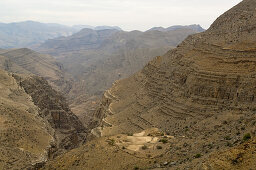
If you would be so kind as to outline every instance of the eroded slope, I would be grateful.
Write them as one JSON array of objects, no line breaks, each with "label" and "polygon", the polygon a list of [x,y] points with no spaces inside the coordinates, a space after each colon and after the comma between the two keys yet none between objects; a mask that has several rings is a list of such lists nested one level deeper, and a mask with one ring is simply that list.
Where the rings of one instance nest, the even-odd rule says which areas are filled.
[{"label": "eroded slope", "polygon": [[86,139],[87,133],[87,129],[83,125],[76,115],[71,111],[65,99],[62,94],[53,89],[48,83],[45,79],[35,76],[24,77],[20,77],[15,75],[16,80],[17,80],[22,88],[24,88],[25,92],[30,95],[32,99],[36,106],[40,107],[40,116],[47,121],[54,130],[54,137],[56,142],[52,145],[52,149],[49,153],[49,157],[53,157],[66,151],[77,147],[84,143]]},{"label": "eroded slope", "polygon": [[48,122],[43,119],[39,116],[39,108],[34,105],[30,96],[18,85],[16,81],[11,75],[4,71],[0,70],[0,136],[0,169],[23,169],[33,164],[41,162],[47,160],[48,156],[48,150],[51,146],[51,143],[54,142],[54,133],[53,129],[49,126]]},{"label": "eroded slope", "polygon": [[149,61],[155,56],[163,54],[171,48],[173,48],[182,41],[189,35],[199,31],[185,27],[181,27],[178,29],[164,32],[153,30],[144,32],[136,31],[129,32],[107,29],[109,30],[99,30],[85,29],[71,36],[54,39],[46,42],[39,47],[38,51],[56,56],[57,60],[64,65],[65,70],[73,76],[75,80],[68,94],[70,106],[72,110],[86,125],[91,126],[88,122],[91,122],[95,109],[98,105],[99,101],[99,97],[103,94],[106,89],[110,88],[115,80],[128,77],[141,69]]},{"label": "eroded slope", "polygon": [[156,127],[176,137],[184,136],[179,145],[170,150],[170,160],[176,160],[183,165],[192,168],[196,165],[189,163],[196,157],[207,157],[210,152],[239,144],[242,140],[244,134],[249,133],[254,136],[256,132],[255,125],[255,96],[256,94],[255,87],[256,65],[255,54],[256,41],[255,43],[256,31],[255,26],[256,2],[252,0],[245,0],[227,12],[215,21],[209,30],[203,33],[190,36],[175,49],[170,51],[162,57],[157,57],[146,66],[142,71],[127,79],[116,82],[112,88],[105,93],[102,108],[98,114],[99,119],[103,118],[101,135],[106,136],[122,133],[137,132],[152,127]]},{"label": "eroded slope", "polygon": [[71,87],[70,83],[71,81],[70,77],[63,71],[63,66],[59,63],[52,57],[48,55],[43,55],[26,48],[21,48],[23,49],[18,49],[0,50],[0,67],[5,70],[9,72],[21,74],[32,75],[43,77],[57,90],[64,92],[62,93],[67,93]]}]

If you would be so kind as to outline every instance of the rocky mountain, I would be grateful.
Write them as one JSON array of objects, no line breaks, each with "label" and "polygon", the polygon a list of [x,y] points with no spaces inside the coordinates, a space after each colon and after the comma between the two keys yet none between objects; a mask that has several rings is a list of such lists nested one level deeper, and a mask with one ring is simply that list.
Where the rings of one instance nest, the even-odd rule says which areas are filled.
[{"label": "rocky mountain", "polygon": [[122,30],[120,27],[116,26],[96,26],[96,27],[88,25],[73,25],[75,26],[71,26],[74,28],[80,30],[87,28],[88,29],[99,30],[114,29],[118,30]]},{"label": "rocky mountain", "polygon": [[51,145],[54,141],[54,131],[44,119],[39,116],[40,111],[38,107],[33,103],[31,97],[21,88],[17,82],[11,75],[4,71],[0,70],[0,128],[0,144],[1,142],[0,151],[0,169],[24,169],[31,164],[35,164],[39,162],[46,161],[48,157],[47,154],[49,148],[51,148]]},{"label": "rocky mountain", "polygon": [[204,29],[199,25],[193,24],[195,25],[186,25],[188,26],[177,25],[166,28],[160,27],[154,27],[149,30],[167,31],[172,31],[180,29],[191,29],[197,32],[202,32],[206,30]]},{"label": "rocky mountain", "polygon": [[127,32],[115,30],[103,30],[97,31],[89,29],[83,29],[83,30],[69,37],[50,40],[43,44],[38,51],[55,56],[60,63],[62,63],[68,72],[78,79],[86,82],[85,88],[87,88],[87,93],[94,94],[101,94],[106,88],[110,87],[114,80],[126,77],[137,71],[144,66],[144,64],[157,55],[163,54],[168,49],[175,46],[190,34],[197,33],[190,29],[180,29],[166,32],[154,31],[141,32],[137,31]]},{"label": "rocky mountain", "polygon": [[53,39],[58,37],[69,36],[79,31],[84,28],[89,28],[97,30],[110,29],[114,29],[121,30],[121,28],[117,27],[105,26],[101,26],[95,27],[83,25],[69,26],[53,23],[43,23],[32,21],[23,21],[25,22],[5,23],[0,23],[0,48],[25,48],[23,47],[31,48],[35,48],[40,44],[44,42],[49,39]]},{"label": "rocky mountain", "polygon": [[11,23],[6,24],[4,23],[0,23],[0,48],[18,48],[29,47],[37,45],[49,39],[50,39],[62,36],[68,36],[78,31],[78,30],[74,29],[70,27],[58,24],[48,24],[31,21],[27,21],[23,22]]},{"label": "rocky mountain", "polygon": [[0,100],[1,104],[0,111],[0,120],[1,124],[0,133],[1,138],[0,155],[0,169],[25,169],[38,168],[44,164],[44,162],[81,145],[87,140],[88,133],[88,129],[84,127],[80,120],[71,111],[63,96],[52,88],[45,79],[39,77],[22,74],[15,74],[0,70]]},{"label": "rocky mountain", "polygon": [[[207,31],[189,36],[176,48],[161,56],[156,57],[141,70],[129,78],[121,80],[115,82],[112,88],[105,92],[101,106],[96,115],[100,126],[91,132],[96,135],[102,137],[89,144],[57,158],[46,165],[45,169],[57,168],[61,165],[67,169],[94,169],[100,164],[105,165],[107,169],[212,169],[255,169],[255,138],[256,132],[255,97],[256,93],[255,88],[256,65],[255,54],[256,23],[255,16],[256,0],[244,0],[216,20]],[[95,159],[97,153],[104,159]],[[130,159],[135,159],[131,164]],[[153,127],[157,130],[149,130]]]},{"label": "rocky mountain", "polygon": [[70,150],[77,147],[85,142],[88,131],[82,124],[78,117],[70,110],[69,106],[66,101],[65,97],[60,93],[53,89],[52,88],[45,79],[36,76],[32,76],[24,78],[16,75],[13,75],[18,82],[20,86],[24,89],[27,94],[31,96],[33,102],[40,110],[39,116],[43,118],[47,121],[54,130],[54,134],[55,142],[52,147],[48,154],[49,157],[53,157],[67,150]]},{"label": "rocky mountain", "polygon": [[155,56],[164,54],[168,49],[173,48],[180,42],[185,39],[188,35],[198,33],[191,29],[184,28],[171,31],[162,32],[160,31],[151,31],[143,32],[137,31],[127,32],[115,30],[99,30],[85,29],[71,36],[49,40],[45,43],[41,45],[38,51],[52,55],[57,59],[57,61],[63,64],[66,72],[70,74],[75,78],[75,82],[69,94],[69,98],[71,102],[71,109],[78,115],[83,116],[87,115],[83,120],[88,121],[88,112],[93,113],[97,106],[97,102],[99,98],[107,88],[111,87],[113,82],[118,79],[125,78],[141,69],[149,61]]},{"label": "rocky mountain", "polygon": [[97,26],[92,28],[95,30],[100,30],[113,29],[121,31],[123,30],[119,27],[117,26]]},{"label": "rocky mountain", "polygon": [[0,50],[0,68],[9,72],[13,73],[29,75],[35,75],[40,77],[44,77],[51,85],[55,89],[64,93],[64,94],[68,92],[71,87],[70,88],[72,80],[72,79],[68,74],[64,73],[62,64],[58,63],[54,58],[48,55],[40,54],[36,52],[26,48],[21,48],[23,49],[16,49]]}]

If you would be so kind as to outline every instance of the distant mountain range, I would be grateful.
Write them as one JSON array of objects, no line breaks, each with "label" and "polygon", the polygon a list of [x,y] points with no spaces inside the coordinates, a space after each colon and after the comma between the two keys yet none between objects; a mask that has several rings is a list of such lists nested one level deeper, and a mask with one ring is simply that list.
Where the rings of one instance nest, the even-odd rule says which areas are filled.
[{"label": "distant mountain range", "polygon": [[167,31],[171,31],[181,29],[188,28],[186,29],[191,29],[198,32],[202,32],[206,30],[199,25],[194,24],[192,25],[185,26],[179,25],[177,25],[166,28],[160,27],[154,27],[149,30]]},{"label": "distant mountain range", "polygon": [[[9,48],[35,48],[46,41],[50,39],[54,39],[60,37],[65,37],[70,36],[84,29],[89,29],[98,31],[103,30],[115,30],[122,31],[121,27],[115,26],[96,26],[96,27],[88,25],[79,25],[69,26],[53,23],[43,23],[32,21],[23,21],[25,22],[4,23],[0,23],[0,48],[8,49]],[[149,30],[167,31],[171,31],[183,28],[191,29],[197,32],[201,32],[205,30],[199,25],[191,25],[187,26],[174,26],[166,28],[160,27],[155,27]]]},{"label": "distant mountain range", "polygon": [[175,47],[189,35],[203,31],[200,29],[191,29],[192,26],[180,26],[166,31],[150,30],[145,32],[137,31],[126,32],[115,29],[95,30],[86,28],[77,33],[67,37],[61,37],[54,39],[48,40],[39,47],[35,49],[39,52],[49,54],[56,57],[59,62],[63,63],[65,68],[75,77],[81,80],[86,80],[87,83],[85,88],[87,88],[91,94],[102,94],[101,92],[105,91],[114,81],[120,78],[123,78],[134,73],[142,67],[155,56],[163,54],[171,48]]},{"label": "distant mountain range", "polygon": [[83,30],[81,29],[87,28],[95,30],[100,30],[111,29],[122,30],[120,27],[116,26],[98,26],[94,27],[89,25],[75,25],[71,27],[79,30]]},{"label": "distant mountain range", "polygon": [[84,28],[88,28],[97,30],[108,29],[114,29],[121,30],[121,28],[117,27],[105,26],[91,27],[93,26],[82,25],[72,26],[72,27],[59,24],[51,23],[43,23],[31,21],[24,21],[26,22],[8,23],[0,23],[0,48],[14,48],[33,47],[49,39],[51,39],[63,36],[69,36],[79,31]]}]

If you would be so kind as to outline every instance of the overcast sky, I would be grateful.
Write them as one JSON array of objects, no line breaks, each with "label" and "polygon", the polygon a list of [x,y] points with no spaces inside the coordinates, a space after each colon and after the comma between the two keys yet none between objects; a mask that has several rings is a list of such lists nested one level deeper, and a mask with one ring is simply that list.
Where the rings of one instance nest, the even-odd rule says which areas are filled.
[{"label": "overcast sky", "polygon": [[146,30],[152,27],[159,26],[167,27],[173,25],[178,25],[199,24],[206,28],[208,28],[213,21],[220,15],[243,0],[0,0],[0,22],[6,22],[4,23],[30,20],[51,23],[58,23],[68,25],[82,24],[95,26],[104,25],[120,26],[123,30]]}]

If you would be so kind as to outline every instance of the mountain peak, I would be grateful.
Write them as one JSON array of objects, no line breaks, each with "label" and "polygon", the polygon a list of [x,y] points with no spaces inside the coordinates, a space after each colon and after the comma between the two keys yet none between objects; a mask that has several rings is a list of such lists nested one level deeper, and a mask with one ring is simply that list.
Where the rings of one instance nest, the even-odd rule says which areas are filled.
[{"label": "mountain peak", "polygon": [[254,27],[256,23],[256,1],[254,0],[243,0],[243,1],[226,12],[222,15],[213,23],[209,29],[210,30],[215,30],[231,32],[236,31],[234,32],[243,31],[251,27]]},{"label": "mountain peak", "polygon": [[167,28],[161,27],[154,27],[149,30],[150,31],[155,30],[164,32],[165,31],[173,31],[181,29],[190,29],[197,32],[202,32],[206,30],[204,29],[198,24],[194,24],[192,25],[177,25],[171,26]]}]

